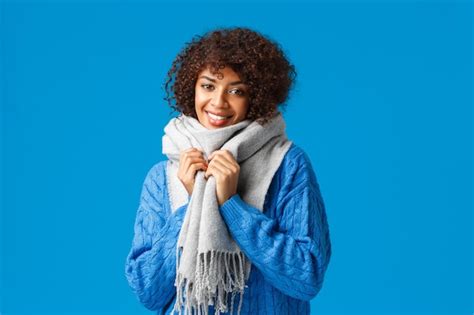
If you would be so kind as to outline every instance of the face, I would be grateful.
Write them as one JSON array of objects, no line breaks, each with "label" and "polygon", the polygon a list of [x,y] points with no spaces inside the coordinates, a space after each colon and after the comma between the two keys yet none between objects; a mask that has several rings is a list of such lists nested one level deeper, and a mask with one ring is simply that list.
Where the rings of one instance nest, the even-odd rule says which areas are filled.
[{"label": "face", "polygon": [[216,129],[235,124],[243,120],[245,120],[249,104],[248,89],[247,85],[241,81],[237,73],[227,66],[219,71],[223,74],[223,78],[219,78],[206,69],[199,73],[195,88],[195,109],[199,122],[208,129]]}]

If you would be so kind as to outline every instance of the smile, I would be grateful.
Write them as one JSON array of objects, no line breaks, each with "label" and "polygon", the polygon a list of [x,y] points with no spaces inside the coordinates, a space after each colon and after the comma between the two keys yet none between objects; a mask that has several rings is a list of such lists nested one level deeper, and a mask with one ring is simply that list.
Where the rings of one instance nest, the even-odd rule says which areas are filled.
[{"label": "smile", "polygon": [[221,126],[227,123],[233,115],[225,117],[226,116],[219,116],[206,111],[205,111],[209,120],[210,123],[215,126]]},{"label": "smile", "polygon": [[232,115],[230,116],[222,116],[216,115],[212,113],[206,111],[207,114],[212,118],[216,120],[224,120],[229,118],[233,116]]}]

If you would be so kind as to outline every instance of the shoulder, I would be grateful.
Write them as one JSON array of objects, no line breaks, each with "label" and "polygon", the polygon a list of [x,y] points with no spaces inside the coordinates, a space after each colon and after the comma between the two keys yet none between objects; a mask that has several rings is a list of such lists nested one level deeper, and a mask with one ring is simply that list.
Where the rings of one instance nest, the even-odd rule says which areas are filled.
[{"label": "shoulder", "polygon": [[152,165],[148,170],[144,180],[144,186],[147,186],[152,189],[155,188],[162,186],[165,184],[166,178],[166,170],[167,160],[162,160],[164,161],[159,161]]},{"label": "shoulder", "polygon": [[166,188],[166,177],[165,173],[166,165],[166,161],[159,161],[149,167],[145,177],[143,181],[140,198],[140,201],[142,209],[160,209],[163,205],[163,201],[165,196]]},{"label": "shoulder", "polygon": [[293,190],[301,186],[313,185],[317,187],[318,185],[314,168],[310,158],[303,148],[293,142],[289,149],[285,155],[280,166],[279,171],[280,186],[281,190]]},{"label": "shoulder", "polygon": [[282,162],[281,168],[281,172],[284,173],[285,177],[292,176],[305,177],[309,176],[314,175],[314,171],[312,163],[310,158],[306,152],[298,145],[293,142],[289,149],[285,155]]}]

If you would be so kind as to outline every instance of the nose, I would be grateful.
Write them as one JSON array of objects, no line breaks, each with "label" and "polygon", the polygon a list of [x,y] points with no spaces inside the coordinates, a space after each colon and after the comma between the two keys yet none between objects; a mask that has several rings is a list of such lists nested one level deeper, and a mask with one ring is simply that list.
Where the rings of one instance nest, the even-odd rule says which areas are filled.
[{"label": "nose", "polygon": [[211,103],[212,107],[219,108],[224,108],[228,107],[228,104],[226,98],[226,93],[225,89],[216,89],[214,94],[212,98],[212,102]]}]

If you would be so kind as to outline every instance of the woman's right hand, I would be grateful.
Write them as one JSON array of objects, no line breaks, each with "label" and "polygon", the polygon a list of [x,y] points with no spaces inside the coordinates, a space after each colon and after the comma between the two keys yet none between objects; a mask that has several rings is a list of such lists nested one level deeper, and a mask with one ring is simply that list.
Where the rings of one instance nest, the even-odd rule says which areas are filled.
[{"label": "woman's right hand", "polygon": [[191,148],[181,152],[178,173],[178,177],[185,187],[189,195],[193,194],[192,193],[195,181],[195,176],[197,171],[200,170],[206,171],[208,166],[208,162],[204,159],[202,151],[196,148]]}]

